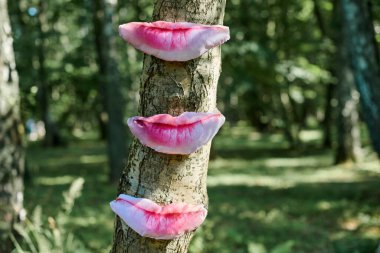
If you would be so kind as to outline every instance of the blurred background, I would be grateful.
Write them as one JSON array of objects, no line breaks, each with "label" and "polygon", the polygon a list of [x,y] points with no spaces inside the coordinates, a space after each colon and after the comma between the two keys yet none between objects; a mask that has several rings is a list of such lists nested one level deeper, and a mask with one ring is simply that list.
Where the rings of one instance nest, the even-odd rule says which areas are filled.
[{"label": "blurred background", "polygon": [[[351,62],[357,61],[350,40],[353,36],[349,18],[344,19],[344,5],[338,0],[228,0],[224,24],[230,27],[231,39],[222,47],[223,67],[218,88],[218,108],[226,116],[227,122],[214,140],[209,170],[208,189],[210,204],[208,217],[192,241],[190,253],[285,253],[289,252],[375,253],[380,237],[380,164],[372,143],[377,134],[369,131],[365,122],[368,107],[360,107],[360,97],[355,81],[360,72]],[[16,66],[19,77],[21,116],[27,138],[24,205],[26,212],[26,227],[16,227],[22,237],[13,239],[18,251],[41,252],[107,252],[111,246],[114,216],[108,205],[117,193],[118,178],[125,163],[127,150],[131,137],[125,126],[126,118],[137,115],[139,82],[144,54],[125,44],[117,34],[118,24],[134,21],[150,21],[154,1],[109,1],[109,7],[99,0],[19,0],[7,2],[11,25]],[[372,45],[364,48],[370,57],[377,59],[380,40],[380,1],[352,1],[367,9],[352,16],[371,37]]]}]

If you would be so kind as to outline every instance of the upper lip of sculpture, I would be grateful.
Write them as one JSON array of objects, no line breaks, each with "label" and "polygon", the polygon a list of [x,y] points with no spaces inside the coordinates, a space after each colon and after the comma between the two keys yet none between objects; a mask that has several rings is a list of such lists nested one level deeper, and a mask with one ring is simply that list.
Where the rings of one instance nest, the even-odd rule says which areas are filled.
[{"label": "upper lip of sculpture", "polygon": [[119,33],[122,38],[136,48],[148,54],[153,55],[161,59],[169,61],[187,61],[198,57],[210,49],[223,43],[229,39],[229,28],[221,25],[207,25],[184,22],[175,22],[158,21],[150,23],[138,22],[133,22],[125,24],[119,26]]},{"label": "upper lip of sculpture", "polygon": [[[143,26],[155,29],[159,29],[163,30],[174,31],[196,29],[203,29],[207,27],[211,27],[213,29],[228,29],[228,27],[220,25],[214,25],[210,26],[201,24],[197,24],[188,22],[176,22],[160,21],[157,21],[153,22],[145,22],[147,23],[133,22],[134,23],[139,23]],[[119,26],[119,28],[123,26],[124,24],[123,24]]]},{"label": "upper lip of sculpture", "polygon": [[[185,127],[193,125],[207,120],[214,117],[219,117],[222,115],[219,113],[215,114],[212,114],[205,116],[202,118],[195,117],[185,122],[181,121],[181,117],[183,117],[184,113],[179,116],[175,117],[170,115],[160,114],[148,118],[138,117],[133,120],[137,123],[143,121],[145,124],[145,122],[158,125],[165,127],[165,126],[170,127]],[[165,115],[167,117],[164,119],[159,117]]]},{"label": "upper lip of sculpture", "polygon": [[151,208],[144,207],[140,206],[138,202],[133,203],[133,202],[126,199],[121,196],[122,197],[119,196],[116,200],[116,202],[120,201],[134,206],[139,209],[145,212],[154,214],[165,215],[178,215],[190,213],[195,213],[202,212],[205,210],[200,210],[199,207],[194,207],[193,209],[189,209],[183,212],[179,212],[179,211],[174,212],[170,211],[170,206],[173,206],[177,204],[171,204],[163,206],[156,205]]}]

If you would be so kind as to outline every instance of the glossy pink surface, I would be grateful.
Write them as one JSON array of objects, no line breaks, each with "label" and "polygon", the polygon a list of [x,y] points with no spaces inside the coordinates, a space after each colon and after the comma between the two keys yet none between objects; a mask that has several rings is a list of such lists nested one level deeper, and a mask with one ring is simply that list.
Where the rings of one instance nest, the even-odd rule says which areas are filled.
[{"label": "glossy pink surface", "polygon": [[215,25],[213,26],[197,24],[185,22],[172,22],[158,21],[153,23],[139,22],[133,22],[125,24],[119,26],[119,33],[122,38],[136,48],[148,54],[156,56],[158,58],[169,61],[187,61],[198,57],[210,49],[223,43],[229,39],[229,28],[225,26]]},{"label": "glossy pink surface", "polygon": [[168,114],[159,114],[148,118],[140,117],[133,117],[128,120],[128,125],[131,131],[139,140],[143,144],[159,152],[170,154],[189,154],[196,151],[202,146],[210,141],[216,134],[225,121],[225,119],[223,115],[219,113],[207,113],[185,112],[178,117],[174,117]]},{"label": "glossy pink surface", "polygon": [[130,227],[135,231],[142,236],[157,239],[165,239],[167,240],[175,238],[187,232],[195,229],[202,224],[207,214],[207,210],[201,205],[191,205],[183,203],[171,204],[165,206],[161,206],[148,199],[140,198],[136,198],[128,195],[120,194],[118,198],[110,203],[111,209]]},{"label": "glossy pink surface", "polygon": [[[157,49],[161,49],[167,51],[177,50],[181,50],[185,48],[187,43],[187,38],[192,29],[189,27],[181,27],[177,28],[174,26],[169,27],[165,26],[147,26],[143,25],[138,29],[136,31],[136,35],[144,41],[153,48]],[[193,30],[196,29],[198,28],[193,28]]]}]

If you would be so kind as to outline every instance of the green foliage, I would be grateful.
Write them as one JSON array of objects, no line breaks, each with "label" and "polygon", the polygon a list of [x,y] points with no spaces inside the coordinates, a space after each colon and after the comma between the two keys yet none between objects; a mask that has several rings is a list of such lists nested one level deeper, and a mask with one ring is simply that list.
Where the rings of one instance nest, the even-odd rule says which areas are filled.
[{"label": "green foliage", "polygon": [[[314,127],[323,120],[323,113],[326,102],[326,85],[336,81],[333,73],[335,47],[330,37],[335,34],[333,23],[333,2],[328,0],[272,0],[268,1],[256,0],[234,0],[227,3],[224,23],[231,28],[231,40],[222,47],[223,66],[218,93],[218,107],[226,116],[227,120],[234,124],[240,120],[245,120],[261,131],[284,129],[293,125],[299,128]],[[39,71],[38,52],[41,45],[41,40],[38,30],[38,19],[41,14],[45,15],[43,51],[46,59],[45,77],[48,88],[51,116],[54,121],[58,123],[59,129],[70,135],[96,129],[102,116],[101,91],[99,85],[99,71],[96,63],[97,59],[94,32],[94,2],[87,0],[83,1],[51,0],[43,1],[46,7],[44,11],[39,9],[39,0],[10,1],[10,11],[13,28],[17,67],[20,74],[23,118],[41,118],[40,98],[41,78]],[[121,39],[116,37],[117,51],[116,60],[120,71],[124,97],[127,102],[126,117],[137,114],[138,90],[143,59],[143,54],[129,46]],[[117,24],[135,21],[150,21],[153,5],[152,1],[129,1],[119,1],[114,15],[115,27],[114,35],[117,36]],[[294,112],[295,117],[286,119],[287,113],[282,108],[280,94],[289,96],[291,105],[288,109]],[[379,26],[379,3],[373,2],[375,27]],[[318,6],[322,22],[318,21],[316,10]]]},{"label": "green foliage", "polygon": [[[99,72],[96,62],[97,57],[95,43],[95,37],[93,24],[94,8],[92,1],[49,0],[45,1],[35,0],[21,0],[19,1],[9,1],[9,9],[14,35],[14,43],[17,67],[20,77],[21,101],[23,118],[41,119],[41,90],[42,78],[40,74],[41,67],[38,53],[41,49],[45,59],[45,73],[43,77],[46,80],[51,119],[59,124],[59,130],[72,134],[77,129],[87,131],[97,127],[99,115],[102,109],[100,96],[101,92],[99,85]],[[128,101],[127,114],[130,115],[136,111],[136,104],[143,55],[125,44],[121,39],[115,38],[118,50],[117,60],[123,86],[123,92]],[[115,15],[115,24],[129,22],[147,18],[152,9],[151,1],[123,1],[118,4]],[[43,39],[39,31],[39,17],[44,16],[42,25]],[[42,1],[45,9],[39,8]],[[116,25],[115,26],[115,37],[118,33]]]},{"label": "green foliage", "polygon": [[[219,106],[226,115],[228,120],[235,122],[241,119],[248,119],[254,126],[266,128],[278,127],[283,119],[279,108],[273,105],[277,99],[275,95],[285,80],[289,80],[291,88],[300,90],[301,97],[307,94],[319,94],[323,92],[325,83],[332,79],[326,74],[331,57],[327,54],[331,49],[331,43],[322,40],[313,12],[313,0],[283,0],[261,1],[239,0],[227,2],[225,24],[231,27],[231,41],[223,46],[223,70],[219,92]],[[24,117],[40,118],[39,97],[41,81],[38,51],[42,45],[46,62],[45,77],[48,87],[48,94],[52,119],[59,123],[60,128],[71,133],[76,129],[87,130],[97,127],[100,108],[99,72],[96,65],[96,54],[93,22],[94,8],[92,1],[79,1],[53,0],[45,1],[45,9],[40,9],[39,0],[10,2],[10,10],[14,32],[17,65],[20,73]],[[137,110],[138,89],[142,64],[142,54],[124,43],[121,39],[116,38],[118,51],[117,60],[124,87],[124,94],[128,102],[127,109],[127,116],[135,114]],[[119,1],[114,17],[116,24],[134,21],[149,21],[153,5],[151,1]],[[331,15],[331,4],[328,0],[319,1],[327,24]],[[307,105],[315,108],[323,105],[323,97],[315,96],[308,100]],[[38,20],[40,15],[44,15],[43,31],[45,35],[43,42],[38,31]],[[291,65],[290,71],[278,71],[282,66]],[[296,107],[303,107],[307,102],[299,102]],[[113,34],[117,34],[117,24]]]},{"label": "green foliage", "polygon": [[15,247],[14,253],[23,253],[27,252],[36,253],[46,252],[53,253],[85,253],[90,252],[78,238],[67,228],[67,224],[71,218],[70,215],[73,209],[75,201],[80,196],[84,182],[84,178],[77,178],[71,185],[68,191],[63,193],[64,200],[58,213],[55,218],[49,216],[46,221],[42,212],[42,208],[38,205],[34,210],[30,219],[26,220],[25,224],[18,224],[15,228],[16,231],[21,238],[17,240],[13,235],[12,237]]}]

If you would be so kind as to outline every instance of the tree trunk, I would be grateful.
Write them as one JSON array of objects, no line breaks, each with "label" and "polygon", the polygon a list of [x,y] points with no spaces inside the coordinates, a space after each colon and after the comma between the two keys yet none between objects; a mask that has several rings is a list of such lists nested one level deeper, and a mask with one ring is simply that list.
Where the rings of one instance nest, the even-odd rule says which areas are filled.
[{"label": "tree trunk", "polygon": [[373,144],[375,150],[380,158],[380,69],[379,54],[375,40],[373,22],[371,15],[370,1],[366,0],[341,0],[341,6],[343,15],[342,20],[345,33],[345,38],[348,45],[347,50],[350,56],[357,88],[361,96],[360,98],[362,106],[364,118],[367,124]]},{"label": "tree trunk", "polygon": [[[333,113],[332,99],[334,98],[335,90],[335,84],[331,81],[326,87],[325,97],[324,118],[322,123],[323,135],[323,142],[322,144],[324,148],[332,148],[332,125]],[[332,25],[333,29],[329,30],[326,25],[325,18],[324,18],[321,10],[320,5],[318,0],[313,0],[314,9],[314,15],[319,29],[321,34],[322,41],[326,41],[330,40],[334,41],[335,25]],[[331,74],[331,75],[335,77],[335,72],[336,72],[334,68],[335,64],[333,63],[328,65],[328,70]],[[336,7],[336,0],[334,0],[333,3]]]},{"label": "tree trunk", "polygon": [[326,87],[326,91],[325,95],[326,101],[325,100],[324,116],[322,124],[323,132],[323,142],[322,144],[324,148],[332,148],[332,127],[333,112],[332,99],[334,98],[335,88],[336,88],[334,83],[330,82]]},{"label": "tree trunk", "polygon": [[104,41],[103,27],[105,22],[104,17],[104,4],[103,0],[93,0],[94,9],[93,22],[94,32],[95,46],[97,54],[97,63],[99,70],[98,80],[99,84],[98,89],[98,94],[96,102],[96,110],[99,130],[100,140],[107,140],[107,129],[108,115],[106,111],[107,106],[106,99],[106,84],[105,80],[106,70],[107,66],[105,58],[106,56],[104,51],[108,48],[103,47]]},{"label": "tree trunk", "polygon": [[46,2],[42,0],[39,0],[38,5],[38,19],[37,23],[38,35],[38,62],[39,66],[38,71],[39,82],[38,93],[38,102],[40,110],[42,121],[44,122],[45,132],[44,141],[44,145],[48,147],[55,146],[60,146],[62,143],[60,135],[56,124],[52,119],[50,114],[49,103],[49,99],[51,91],[51,88],[48,83],[47,78],[45,51],[45,44],[47,29],[47,22],[46,18],[45,9]]},{"label": "tree trunk", "polygon": [[360,134],[359,115],[357,109],[359,101],[359,96],[355,88],[355,82],[348,52],[349,45],[344,39],[347,35],[343,30],[343,24],[340,20],[343,14],[343,10],[339,8],[341,0],[335,1],[334,12],[336,18],[334,24],[338,33],[333,39],[337,49],[336,54],[336,70],[338,82],[337,85],[338,112],[337,119],[337,146],[335,152],[335,164],[350,162],[355,162],[361,159],[361,145]]},{"label": "tree trunk", "polygon": [[124,158],[127,153],[127,139],[126,128],[124,122],[124,112],[125,104],[120,83],[117,65],[115,58],[116,58],[114,31],[117,28],[113,25],[112,18],[113,10],[116,4],[116,1],[104,0],[96,0],[95,5],[96,9],[94,18],[95,36],[96,47],[98,55],[98,62],[100,77],[100,90],[104,92],[103,97],[105,104],[107,115],[107,136],[108,148],[109,170],[109,177],[110,181],[115,181],[119,179],[124,165]]},{"label": "tree trunk", "polygon": [[[288,77],[290,72],[290,67],[288,66],[285,74],[283,84],[281,82],[279,89],[279,101],[281,116],[284,123],[284,132],[285,136],[289,143],[292,149],[297,149],[301,147],[302,143],[300,137],[300,133],[302,129],[302,125],[299,123],[300,121],[298,109],[295,102],[290,95],[290,90],[292,82],[287,79],[287,75]],[[279,51],[283,51],[283,57],[279,56],[279,61],[289,61],[291,58],[289,47],[284,39],[289,35],[289,26],[290,28],[288,14],[289,5],[283,0],[280,4],[283,10],[281,14],[282,18],[282,22],[278,24],[278,32],[280,36],[278,36],[278,43]]]},{"label": "tree trunk", "polygon": [[38,61],[39,65],[38,72],[39,81],[38,94],[38,101],[42,120],[44,123],[45,128],[44,145],[47,146],[52,146],[53,139],[53,135],[51,129],[51,122],[49,114],[49,89],[46,78],[45,59],[45,41],[46,25],[45,8],[43,0],[39,0],[38,25],[37,24],[38,32],[38,37],[39,41],[38,48]]},{"label": "tree trunk", "polygon": [[[148,55],[145,55],[140,94],[141,99],[139,109],[140,115],[147,116],[163,113],[178,115],[184,111],[211,112],[216,108],[216,98],[217,84],[221,69],[221,56],[220,47],[216,47],[198,58],[187,62],[167,62]],[[191,204],[202,204],[207,207],[208,201],[206,186],[206,181],[210,144],[204,146],[196,152],[189,155],[170,155],[158,153],[134,140],[131,147],[128,164],[120,182],[119,192],[139,197],[147,198],[161,204],[184,202]],[[156,0],[153,15],[153,20],[178,21],[185,21],[206,24],[222,24],[224,14],[225,0],[182,0],[178,1]],[[129,228],[117,216],[112,253],[186,253],[193,235],[193,231],[173,240],[156,240],[142,237]]]},{"label": "tree trunk", "polygon": [[11,32],[11,26],[10,26],[6,0],[0,0],[0,96],[0,253],[6,253],[11,252],[13,246],[9,238],[10,233],[12,232],[13,224],[19,221],[25,213],[23,210],[23,183],[24,155],[22,147],[22,131],[23,129],[19,114],[19,98],[18,76],[16,71]]},{"label": "tree trunk", "polygon": [[296,119],[296,111],[295,113],[296,108],[292,105],[290,96],[289,95],[288,91],[284,91],[282,87],[279,87],[280,92],[279,90],[278,99],[279,103],[280,111],[284,124],[283,128],[285,137],[289,143],[291,148],[295,149],[299,148],[301,143],[300,136],[299,134],[301,130]]},{"label": "tree trunk", "polygon": [[356,92],[352,68],[349,63],[349,59],[346,53],[346,46],[341,44],[338,48],[339,59],[338,79],[337,90],[338,106],[337,129],[337,134],[338,140],[335,152],[335,163],[337,164],[349,162],[355,162],[361,159],[361,147],[359,123],[359,117],[357,109],[359,101],[359,96]]}]

